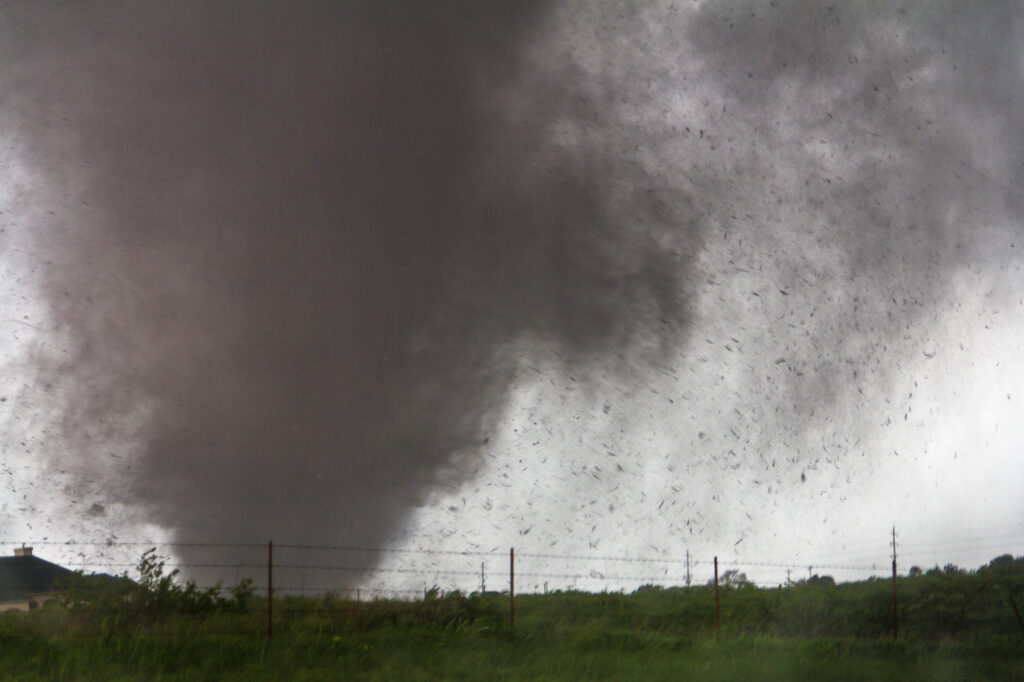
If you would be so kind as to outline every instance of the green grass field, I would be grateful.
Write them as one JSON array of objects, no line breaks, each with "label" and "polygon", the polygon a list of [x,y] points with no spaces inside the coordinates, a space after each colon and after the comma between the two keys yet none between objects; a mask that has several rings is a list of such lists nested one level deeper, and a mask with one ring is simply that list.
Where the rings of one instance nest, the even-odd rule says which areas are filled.
[{"label": "green grass field", "polygon": [[880,606],[869,591],[855,595],[869,606],[860,616],[876,634],[814,636],[811,632],[832,629],[844,618],[842,585],[810,592],[808,588],[723,590],[723,629],[716,641],[708,588],[641,590],[632,594],[559,593],[518,597],[515,628],[509,628],[507,595],[431,595],[417,602],[384,601],[359,603],[331,598],[306,599],[286,598],[275,602],[274,637],[267,641],[265,603],[255,599],[246,609],[210,609],[199,614],[51,605],[33,612],[0,614],[0,680],[644,680],[1024,680],[1024,639],[1019,631],[970,627],[951,636],[924,636],[908,615],[906,639],[893,642],[870,610]]},{"label": "green grass field", "polygon": [[835,640],[745,638],[716,643],[708,640],[657,640],[629,637],[537,640],[528,634],[491,636],[474,633],[438,633],[390,631],[365,635],[322,638],[289,636],[269,644],[246,637],[182,634],[174,637],[139,635],[104,640],[63,637],[17,642],[5,640],[0,675],[5,680],[566,680],[1001,680],[1024,679],[1020,648],[976,648],[915,646]]}]

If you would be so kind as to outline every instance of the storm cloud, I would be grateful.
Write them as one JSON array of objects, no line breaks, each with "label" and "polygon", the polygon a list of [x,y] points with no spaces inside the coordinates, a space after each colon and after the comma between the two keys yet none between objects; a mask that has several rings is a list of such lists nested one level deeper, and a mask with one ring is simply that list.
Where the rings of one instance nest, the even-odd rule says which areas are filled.
[{"label": "storm cloud", "polygon": [[[4,14],[5,91],[17,93],[3,115],[36,172],[49,179],[46,205],[24,207],[22,218],[40,223],[37,246],[50,263],[41,276],[46,305],[67,345],[55,356],[38,355],[40,376],[63,411],[56,465],[74,470],[184,540],[251,541],[270,537],[376,546],[441,478],[466,476],[494,426],[518,366],[515,342],[528,337],[585,356],[638,348],[652,358],[686,328],[686,253],[666,246],[666,238],[692,249],[687,233],[699,234],[690,207],[620,159],[620,145],[635,133],[606,118],[601,100],[572,86],[572,73],[539,73],[536,91],[509,116],[502,107],[503,88],[520,70],[520,43],[547,10],[543,4],[398,3],[265,5],[128,3],[96,5],[7,4]],[[551,130],[563,118],[598,142],[581,149],[553,147]],[[109,440],[137,443],[130,471],[104,459]]]}]

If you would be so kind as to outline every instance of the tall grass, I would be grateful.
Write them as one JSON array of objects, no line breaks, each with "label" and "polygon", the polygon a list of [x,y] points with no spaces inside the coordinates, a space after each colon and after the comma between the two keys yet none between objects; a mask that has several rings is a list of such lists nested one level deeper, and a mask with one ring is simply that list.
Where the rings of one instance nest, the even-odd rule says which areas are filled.
[{"label": "tall grass", "polygon": [[[872,679],[887,680],[1024,679],[1021,637],[1011,629],[983,636],[922,637],[895,642],[883,635],[841,635],[845,597],[834,585],[832,593],[818,594],[820,611],[812,610],[813,597],[801,589],[767,590],[745,588],[722,591],[723,629],[717,640],[712,630],[713,606],[708,589],[642,589],[632,594],[553,593],[518,597],[515,630],[507,623],[507,595],[430,594],[422,600],[356,602],[343,599],[286,597],[275,602],[274,638],[268,642],[265,631],[266,603],[253,599],[245,610],[227,608],[206,613],[166,613],[130,621],[110,617],[109,605],[92,610],[53,605],[28,613],[0,613],[0,680],[22,680],[576,680],[727,680]],[[793,623],[800,616],[814,615],[809,624]],[[875,600],[868,598],[866,615],[870,616]],[[800,634],[823,629],[828,636]]]},{"label": "tall grass", "polygon": [[737,680],[865,680],[1024,679],[1024,623],[1019,616],[1024,600],[1024,560],[1005,556],[972,573],[949,567],[899,581],[902,640],[891,640],[892,583],[874,580],[838,585],[823,579],[776,589],[760,589],[748,584],[721,590],[721,629],[716,633],[711,587],[676,588],[644,587],[631,594],[562,592],[518,596],[514,630],[508,622],[508,595],[428,592],[418,601],[353,601],[328,595],[315,598],[288,596],[274,600],[274,639],[266,635],[267,601],[255,598],[251,581],[243,581],[224,597],[219,587],[202,590],[189,583],[180,584],[151,550],[139,562],[139,580],[80,576],[68,584],[65,601],[27,613],[0,613],[0,680],[582,680]]}]

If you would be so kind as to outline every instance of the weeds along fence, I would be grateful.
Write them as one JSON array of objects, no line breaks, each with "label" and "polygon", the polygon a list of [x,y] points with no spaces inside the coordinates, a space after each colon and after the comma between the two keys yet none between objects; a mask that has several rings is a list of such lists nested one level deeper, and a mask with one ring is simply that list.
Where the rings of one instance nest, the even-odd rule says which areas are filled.
[{"label": "weeds along fence", "polygon": [[[898,578],[894,548],[889,567],[879,559],[871,564],[778,562],[691,556],[686,550],[673,557],[569,554],[531,551],[528,547],[481,550],[397,549],[297,543],[220,543],[24,540],[0,540],[2,547],[32,547],[33,556],[85,574],[124,576],[149,587],[154,611],[160,609],[159,590],[166,588],[190,593],[190,606],[221,604],[230,612],[231,598],[247,601],[248,629],[271,636],[275,628],[298,617],[335,612],[340,604],[434,604],[423,613],[438,615],[438,604],[451,597],[455,605],[467,595],[488,605],[489,613],[512,628],[538,606],[537,595],[550,594],[547,604],[591,592],[616,617],[638,619],[654,628],[685,628],[706,634],[743,632],[851,636],[952,635],[979,628],[1014,634],[1024,631],[1024,559],[1012,560],[1002,571],[974,574],[956,569]],[[831,575],[844,575],[838,585]]]}]

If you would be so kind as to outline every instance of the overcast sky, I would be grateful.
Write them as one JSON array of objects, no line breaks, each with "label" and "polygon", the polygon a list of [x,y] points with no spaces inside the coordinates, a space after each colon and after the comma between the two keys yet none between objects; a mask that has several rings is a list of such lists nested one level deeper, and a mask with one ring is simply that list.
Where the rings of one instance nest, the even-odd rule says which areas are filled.
[{"label": "overcast sky", "polygon": [[[32,3],[0,1],[0,406],[0,539],[321,543],[378,548],[540,554],[738,561],[753,579],[776,583],[783,570],[753,564],[888,566],[891,527],[899,534],[901,564],[978,566],[999,553],[1024,554],[1024,433],[1021,428],[1024,277],[1021,272],[1024,164],[1024,12],[1020,3],[481,3]],[[398,553],[350,556],[344,585],[407,587],[478,579],[444,572],[480,568],[475,557]],[[633,587],[614,562],[523,558],[538,576],[597,572],[577,587]],[[233,550],[184,547],[174,557],[186,562],[230,560]],[[398,572],[414,564],[436,578]],[[871,572],[821,571],[857,579]]]}]

